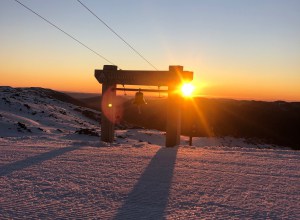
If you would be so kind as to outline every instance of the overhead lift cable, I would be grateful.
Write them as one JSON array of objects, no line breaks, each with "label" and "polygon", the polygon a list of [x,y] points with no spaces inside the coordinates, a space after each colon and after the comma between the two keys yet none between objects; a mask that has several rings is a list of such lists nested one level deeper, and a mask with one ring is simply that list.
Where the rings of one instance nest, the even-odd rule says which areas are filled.
[{"label": "overhead lift cable", "polygon": [[130,44],[115,31],[106,23],[101,19],[90,9],[84,4],[79,0],[76,0],[85,8],[94,16],[103,24],[113,33],[120,39],[129,47],[138,55],[145,61],[150,65],[156,70],[159,70],[148,60],[139,52]]},{"label": "overhead lift cable", "polygon": [[63,33],[74,40],[75,41],[83,46],[95,54],[109,63],[113,65],[115,65],[115,64],[97,52],[89,47],[85,44],[80,41],[71,35],[69,34],[65,31],[42,16],[19,1],[18,0],[14,0],[18,3],[25,8],[39,17]]}]

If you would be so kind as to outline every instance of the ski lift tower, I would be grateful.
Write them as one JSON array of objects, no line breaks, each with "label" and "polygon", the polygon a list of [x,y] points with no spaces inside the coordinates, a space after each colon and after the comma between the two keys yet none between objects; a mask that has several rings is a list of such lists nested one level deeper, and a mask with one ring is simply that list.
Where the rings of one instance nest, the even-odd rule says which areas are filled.
[{"label": "ski lift tower", "polygon": [[[177,90],[182,84],[193,80],[193,72],[187,71],[183,71],[183,66],[169,66],[169,71],[156,71],[134,70],[118,70],[117,66],[111,65],[104,65],[103,70],[95,70],[95,76],[99,83],[102,84],[102,96],[101,105],[102,109],[101,128],[101,141],[113,143],[114,137],[115,111],[115,107],[116,90],[127,90],[125,89],[117,88],[117,84],[126,85],[164,86],[167,86],[168,99],[167,114],[166,139],[166,147],[173,147],[180,144],[181,124],[181,104],[180,106],[181,95]],[[139,91],[144,89],[135,89],[137,90],[130,89],[130,91]],[[161,92],[161,90],[150,90],[153,92]]]}]

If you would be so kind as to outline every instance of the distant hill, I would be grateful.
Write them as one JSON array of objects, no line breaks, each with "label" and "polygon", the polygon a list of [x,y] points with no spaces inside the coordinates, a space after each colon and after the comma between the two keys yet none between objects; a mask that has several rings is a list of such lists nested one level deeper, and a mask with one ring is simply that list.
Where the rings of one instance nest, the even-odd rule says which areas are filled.
[{"label": "distant hill", "polygon": [[84,103],[91,108],[96,110],[101,111],[101,102],[102,96],[98,95],[99,96],[88,97],[84,98],[80,98],[79,100]]},{"label": "distant hill", "polygon": [[[197,97],[192,100],[184,100],[182,106],[182,134],[186,135],[201,136],[215,136],[219,137],[228,136],[247,138],[252,141],[263,141],[269,143],[278,144],[292,147],[294,149],[300,149],[300,137],[299,133],[300,123],[300,102],[291,102],[277,101],[273,102],[259,101],[249,101],[225,99],[219,99],[201,98]],[[142,114],[138,114],[137,107],[129,100],[121,96],[117,98],[122,101],[118,112],[122,120],[144,127],[151,129],[156,129],[164,131],[166,126],[167,104],[167,98],[155,99],[147,98],[147,105],[142,106]],[[100,110],[101,96],[82,99],[79,100],[92,108]]]},{"label": "distant hill", "polygon": [[[84,98],[79,99],[79,101],[83,103],[88,107],[96,110],[101,111],[101,104],[102,96],[98,95],[100,96],[96,96]],[[129,100],[130,100],[130,98],[121,96],[117,96],[116,98],[116,102],[117,106],[121,106]]]},{"label": "distant hill", "polygon": [[[87,107],[91,108],[95,110],[101,111],[101,101],[102,97],[101,94],[91,93],[78,93],[66,92],[65,94],[77,100],[81,103]],[[117,105],[124,105],[122,104],[130,99],[130,98],[126,96],[117,96],[117,102],[116,100]]]},{"label": "distant hill", "polygon": [[61,91],[61,92],[66,94],[67,95],[72,97],[73,98],[77,99],[81,99],[93,97],[98,96],[100,95],[100,91],[99,93],[89,93],[73,92],[67,92]]}]

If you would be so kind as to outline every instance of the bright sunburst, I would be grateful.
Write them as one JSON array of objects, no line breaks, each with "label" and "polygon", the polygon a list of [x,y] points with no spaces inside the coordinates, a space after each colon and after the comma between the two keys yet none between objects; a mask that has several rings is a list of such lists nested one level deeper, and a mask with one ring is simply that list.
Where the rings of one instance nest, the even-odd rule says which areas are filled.
[{"label": "bright sunburst", "polygon": [[183,96],[188,97],[192,96],[193,90],[194,92],[194,87],[193,85],[189,83],[186,83],[182,85],[181,90]]}]

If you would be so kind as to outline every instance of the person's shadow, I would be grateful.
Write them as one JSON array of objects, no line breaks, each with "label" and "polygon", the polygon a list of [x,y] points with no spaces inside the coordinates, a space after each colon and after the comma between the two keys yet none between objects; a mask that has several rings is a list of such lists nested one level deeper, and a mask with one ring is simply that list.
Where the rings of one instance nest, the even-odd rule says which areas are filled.
[{"label": "person's shadow", "polygon": [[169,195],[176,159],[177,152],[178,148],[161,148],[152,159],[148,166],[143,173],[131,192],[128,195],[123,204],[117,212],[114,218],[115,220],[134,219],[165,219],[165,210],[167,206]]}]

